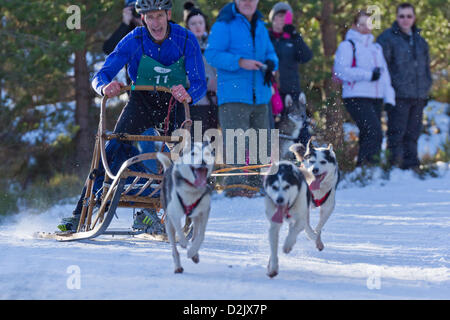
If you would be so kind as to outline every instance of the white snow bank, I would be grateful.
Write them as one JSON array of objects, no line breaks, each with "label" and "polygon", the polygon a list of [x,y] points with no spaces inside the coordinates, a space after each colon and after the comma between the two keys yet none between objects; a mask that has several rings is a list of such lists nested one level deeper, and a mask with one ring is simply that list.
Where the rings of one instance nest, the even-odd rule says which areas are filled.
[{"label": "white snow bank", "polygon": [[[214,195],[204,244],[200,251],[200,264],[195,264],[186,258],[186,250],[180,249],[185,274],[174,274],[170,246],[166,243],[146,241],[130,238],[102,236],[94,240],[69,243],[32,239],[33,231],[52,231],[61,217],[69,215],[75,204],[58,206],[40,214],[22,213],[0,225],[0,299],[241,299],[450,299],[450,182],[447,164],[441,164],[440,178],[421,180],[408,171],[394,170],[389,181],[378,179],[364,188],[349,185],[338,190],[336,208],[323,230],[322,237],[326,249],[319,253],[303,233],[299,235],[297,244],[289,255],[280,252],[280,275],[270,280],[265,274],[269,255],[268,226],[264,213],[264,202],[262,198],[226,198],[222,195]],[[132,220],[132,209],[120,209],[112,227],[130,227]],[[73,274],[71,270],[79,270],[80,288],[73,288],[68,282]],[[312,210],[311,217],[313,227],[318,221],[318,210]],[[287,233],[287,227],[283,225],[280,246]]]}]

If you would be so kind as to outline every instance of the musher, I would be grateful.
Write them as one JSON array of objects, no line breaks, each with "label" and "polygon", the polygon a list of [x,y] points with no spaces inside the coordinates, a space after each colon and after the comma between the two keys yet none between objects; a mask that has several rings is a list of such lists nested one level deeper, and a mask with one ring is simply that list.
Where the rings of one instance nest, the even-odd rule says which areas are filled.
[{"label": "musher", "polygon": [[[119,95],[125,84],[112,80],[124,66],[128,64],[127,73],[135,85],[143,85],[162,86],[171,88],[171,93],[147,91],[132,91],[128,102],[124,108],[114,128],[114,133],[126,133],[134,135],[140,135],[150,128],[157,128],[161,130],[168,111],[169,102],[172,95],[177,102],[171,113],[168,135],[185,120],[183,100],[193,105],[206,95],[207,88],[203,60],[201,50],[194,34],[181,26],[171,21],[172,0],[137,0],[135,6],[136,10],[140,15],[144,25],[136,28],[122,39],[111,54],[107,57],[103,66],[93,77],[92,86],[99,95],[111,98]],[[162,233],[164,228],[155,210],[141,210],[134,215],[133,229],[143,229],[150,233]],[[86,191],[86,186],[71,217],[63,218],[61,224],[57,227],[62,231],[76,231],[78,226]],[[186,91],[187,77],[189,81],[190,86]]]}]

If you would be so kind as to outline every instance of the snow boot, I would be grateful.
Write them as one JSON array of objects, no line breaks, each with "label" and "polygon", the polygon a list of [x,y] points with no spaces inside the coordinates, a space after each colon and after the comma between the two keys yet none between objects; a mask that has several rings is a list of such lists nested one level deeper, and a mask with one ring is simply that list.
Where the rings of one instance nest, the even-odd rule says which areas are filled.
[{"label": "snow boot", "polygon": [[65,218],[63,218],[58,226],[57,226],[59,230],[64,232],[68,231],[72,232],[76,232],[77,230],[80,219],[80,215],[73,215],[73,216]]},{"label": "snow boot", "polygon": [[136,212],[133,216],[134,219],[132,229],[143,230],[147,233],[152,234],[165,234],[165,227],[158,215],[155,209],[143,209],[143,210]]}]

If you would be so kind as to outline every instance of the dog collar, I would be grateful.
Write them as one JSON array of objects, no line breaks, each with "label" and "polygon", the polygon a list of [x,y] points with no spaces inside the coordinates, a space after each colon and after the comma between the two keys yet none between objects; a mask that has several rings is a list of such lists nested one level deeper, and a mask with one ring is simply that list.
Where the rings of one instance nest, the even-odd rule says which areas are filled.
[{"label": "dog collar", "polygon": [[315,207],[319,207],[324,203],[325,203],[330,195],[332,190],[330,188],[330,190],[325,196],[320,199],[315,199],[313,194],[310,188],[312,200],[315,206]]}]

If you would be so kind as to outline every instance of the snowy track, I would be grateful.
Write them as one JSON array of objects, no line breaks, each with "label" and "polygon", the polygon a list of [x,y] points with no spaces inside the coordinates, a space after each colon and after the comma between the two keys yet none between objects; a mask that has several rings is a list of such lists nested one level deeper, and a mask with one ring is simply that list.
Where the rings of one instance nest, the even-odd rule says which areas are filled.
[{"label": "snowy track", "polygon": [[[288,256],[280,252],[280,274],[272,280],[265,275],[269,252],[267,236],[268,223],[265,218],[262,198],[248,200],[241,198],[227,199],[220,195],[214,197],[204,244],[200,251],[200,263],[196,265],[186,258],[186,250],[180,249],[184,274],[174,274],[170,246],[165,243],[118,237],[103,236],[93,240],[71,243],[60,243],[50,240],[38,240],[31,238],[34,231],[53,231],[58,219],[72,211],[72,205],[58,206],[40,215],[22,214],[0,226],[0,299],[450,299],[450,174],[448,165],[441,168],[442,177],[420,181],[409,172],[393,171],[390,181],[376,181],[364,188],[354,187],[338,189],[336,210],[325,226],[322,236],[325,247],[324,251],[318,253],[313,242],[301,233],[293,250]],[[113,221],[112,227],[130,227],[132,210],[122,209],[118,211],[119,219]],[[73,276],[70,266],[76,266],[74,270],[79,271],[80,289],[73,289],[70,280]],[[318,222],[318,210],[312,210],[312,226]],[[280,247],[288,228],[283,226]]]}]

